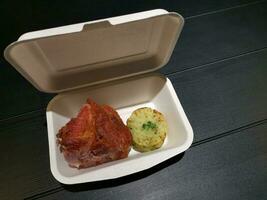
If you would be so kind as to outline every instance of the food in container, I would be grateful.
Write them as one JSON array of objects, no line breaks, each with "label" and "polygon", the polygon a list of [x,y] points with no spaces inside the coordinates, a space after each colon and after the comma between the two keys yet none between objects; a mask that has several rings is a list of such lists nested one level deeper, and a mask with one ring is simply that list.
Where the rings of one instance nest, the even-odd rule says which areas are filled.
[{"label": "food in container", "polygon": [[129,128],[132,134],[133,140],[133,148],[138,151],[141,152],[145,152],[154,150],[159,148],[162,146],[166,136],[168,128],[168,126],[163,114],[156,110],[148,107],[143,107],[145,108],[140,108],[134,111],[131,115],[127,120],[127,125]]},{"label": "food in container", "polygon": [[104,163],[125,158],[127,157],[131,147],[132,141],[132,137],[129,129],[125,126],[117,112],[111,107],[107,105],[99,105],[89,98],[86,103],[83,105],[76,118],[72,118],[67,124],[60,129],[57,135],[57,140],[59,147],[70,167],[79,168],[77,169],[92,167]]}]

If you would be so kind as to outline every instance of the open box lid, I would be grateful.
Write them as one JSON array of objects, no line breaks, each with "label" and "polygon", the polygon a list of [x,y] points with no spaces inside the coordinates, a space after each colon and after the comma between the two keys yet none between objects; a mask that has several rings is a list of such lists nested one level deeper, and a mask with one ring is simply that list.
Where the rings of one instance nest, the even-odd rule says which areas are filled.
[{"label": "open box lid", "polygon": [[50,93],[61,92],[82,87],[136,75],[157,70],[166,64],[170,57],[183,26],[184,20],[178,13],[170,13],[165,10],[158,9],[149,11],[100,20],[71,25],[27,33],[21,36],[18,41],[11,44],[5,49],[4,56],[17,70],[39,90]]}]

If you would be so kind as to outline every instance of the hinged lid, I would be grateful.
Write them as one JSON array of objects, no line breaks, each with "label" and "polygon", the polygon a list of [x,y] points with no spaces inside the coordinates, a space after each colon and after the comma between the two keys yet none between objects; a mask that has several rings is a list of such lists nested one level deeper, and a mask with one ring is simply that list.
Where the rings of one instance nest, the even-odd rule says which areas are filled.
[{"label": "hinged lid", "polygon": [[157,70],[168,62],[182,28],[183,24],[183,18],[176,13],[169,13],[164,10],[158,9],[139,13],[89,22],[66,26],[50,29],[23,34],[18,41],[13,43],[6,48],[4,54],[6,59],[27,79],[39,90],[51,93],[64,91],[113,80]]}]

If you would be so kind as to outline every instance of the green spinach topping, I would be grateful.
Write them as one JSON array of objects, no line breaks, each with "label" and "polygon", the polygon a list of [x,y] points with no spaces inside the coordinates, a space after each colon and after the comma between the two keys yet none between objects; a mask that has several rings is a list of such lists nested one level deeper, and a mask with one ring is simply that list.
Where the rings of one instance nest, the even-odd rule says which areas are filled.
[{"label": "green spinach topping", "polygon": [[143,129],[147,130],[152,129],[156,129],[157,128],[156,124],[150,121],[148,121],[148,122],[143,124],[142,127]]}]

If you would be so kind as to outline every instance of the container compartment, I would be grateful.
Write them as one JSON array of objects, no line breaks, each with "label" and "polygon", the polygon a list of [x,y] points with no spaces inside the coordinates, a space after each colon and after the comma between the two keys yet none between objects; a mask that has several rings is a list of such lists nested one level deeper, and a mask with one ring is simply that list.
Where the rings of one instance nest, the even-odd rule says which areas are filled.
[{"label": "container compartment", "polygon": [[[177,97],[170,81],[162,75],[154,74],[150,74],[117,81],[83,89],[62,93],[53,98],[49,104],[47,109],[48,133],[50,150],[51,168],[53,174],[60,182],[67,183],[72,183],[94,181],[119,177],[146,169],[155,165],[187,149],[192,144],[193,135],[191,127],[186,117]],[[125,122],[130,115],[135,109],[148,106],[156,109],[163,113],[168,123],[169,129],[167,136],[163,145],[160,149],[145,153],[139,153],[132,149],[128,158],[103,164],[98,166],[80,170],[74,169],[69,167],[63,156],[59,151],[56,141],[56,135],[59,129],[67,123],[71,117],[75,117],[80,108],[89,96],[99,104],[109,104],[117,110],[124,122]]]}]

